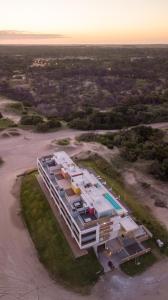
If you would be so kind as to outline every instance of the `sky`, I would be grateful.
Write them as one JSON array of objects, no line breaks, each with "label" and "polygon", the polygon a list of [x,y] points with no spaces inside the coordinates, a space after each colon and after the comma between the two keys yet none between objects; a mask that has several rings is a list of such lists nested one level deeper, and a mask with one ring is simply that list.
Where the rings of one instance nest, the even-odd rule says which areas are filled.
[{"label": "sky", "polygon": [[168,43],[168,0],[0,0],[0,44],[75,44],[151,44]]}]

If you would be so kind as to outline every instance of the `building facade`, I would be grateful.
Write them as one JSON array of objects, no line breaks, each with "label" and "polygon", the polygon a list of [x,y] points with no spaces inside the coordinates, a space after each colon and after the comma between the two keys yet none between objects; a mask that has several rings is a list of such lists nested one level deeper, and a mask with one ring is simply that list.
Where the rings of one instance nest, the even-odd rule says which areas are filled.
[{"label": "building facade", "polygon": [[80,249],[94,248],[96,253],[98,249],[102,247],[106,248],[108,242],[120,237],[138,238],[143,239],[147,234],[142,226],[137,225],[119,199],[114,195],[112,191],[107,188],[105,182],[102,182],[101,178],[88,171],[87,169],[79,168],[65,152],[61,151],[45,157],[39,158],[37,160],[38,171],[48,191],[70,231],[73,238],[74,238]]}]

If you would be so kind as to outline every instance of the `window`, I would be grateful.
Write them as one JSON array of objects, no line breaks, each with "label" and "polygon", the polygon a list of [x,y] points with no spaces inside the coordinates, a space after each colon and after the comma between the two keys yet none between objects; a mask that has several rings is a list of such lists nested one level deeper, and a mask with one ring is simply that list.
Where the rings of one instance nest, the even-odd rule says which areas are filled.
[{"label": "window", "polygon": [[82,233],[82,238],[89,237],[90,235],[94,235],[95,234],[96,236],[96,230],[92,231],[91,231],[87,233],[83,234]]},{"label": "window", "polygon": [[75,224],[73,222],[73,225],[77,232],[79,233],[79,231]]},{"label": "window", "polygon": [[93,238],[87,241],[82,241],[81,244],[83,246],[87,244],[89,244],[96,241],[96,237],[94,238]]},{"label": "window", "polygon": [[73,230],[73,232],[78,241],[79,241],[79,237],[77,233],[75,233],[77,232]]}]

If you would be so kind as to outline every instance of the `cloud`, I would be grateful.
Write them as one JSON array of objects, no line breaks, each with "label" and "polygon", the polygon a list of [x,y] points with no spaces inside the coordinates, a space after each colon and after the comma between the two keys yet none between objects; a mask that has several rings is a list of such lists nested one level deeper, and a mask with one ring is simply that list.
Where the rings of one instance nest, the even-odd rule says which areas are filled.
[{"label": "cloud", "polygon": [[36,39],[34,40],[43,39],[51,39],[66,38],[66,36],[60,34],[56,34],[40,33],[34,33],[22,31],[10,30],[0,30],[0,40],[10,40],[27,39]]}]

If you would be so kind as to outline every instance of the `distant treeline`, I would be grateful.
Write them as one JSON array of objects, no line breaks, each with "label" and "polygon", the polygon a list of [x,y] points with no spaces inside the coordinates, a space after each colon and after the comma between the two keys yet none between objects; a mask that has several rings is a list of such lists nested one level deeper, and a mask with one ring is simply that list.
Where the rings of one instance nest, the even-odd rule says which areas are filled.
[{"label": "distant treeline", "polygon": [[155,102],[154,98],[149,100],[149,104],[141,104],[136,103],[136,104],[131,101],[122,105],[115,106],[111,111],[104,112],[88,110],[84,112],[73,113],[72,118],[73,118],[70,122],[70,127],[83,130],[93,130],[102,129],[106,130],[111,129],[120,129],[141,124],[145,124],[161,122],[168,122],[168,103],[167,99],[164,99],[156,100],[157,104],[150,104],[150,101],[154,103]]},{"label": "distant treeline", "polygon": [[134,45],[130,45],[124,46],[122,45],[110,46],[101,45],[103,46],[94,45],[96,46],[82,45],[75,45],[77,46],[69,45],[65,46],[47,45],[16,45],[12,46],[4,45],[0,45],[0,55],[9,56],[19,55],[31,57],[30,56],[46,57],[50,56],[51,57],[59,57],[72,56],[76,57],[81,56],[90,56],[103,58],[101,57],[103,56],[107,58],[112,57],[110,58],[117,57],[126,57],[139,55],[143,57],[147,55],[154,55],[154,56],[162,54],[167,53],[168,47],[167,45]]}]

